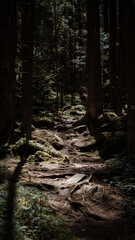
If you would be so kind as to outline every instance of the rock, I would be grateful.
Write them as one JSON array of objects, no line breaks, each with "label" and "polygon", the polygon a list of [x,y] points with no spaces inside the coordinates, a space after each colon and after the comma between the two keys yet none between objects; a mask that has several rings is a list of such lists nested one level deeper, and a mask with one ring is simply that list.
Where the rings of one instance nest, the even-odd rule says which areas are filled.
[{"label": "rock", "polygon": [[71,144],[72,144],[78,148],[81,150],[79,151],[86,152],[92,150],[93,147],[94,149],[96,141],[95,139],[91,137],[92,138],[85,138],[80,140],[76,139],[73,140]]},{"label": "rock", "polygon": [[67,140],[70,139],[70,135],[69,134],[65,134],[65,137]]},{"label": "rock", "polygon": [[77,174],[79,173],[76,174],[70,178],[66,181],[68,184],[75,184],[84,179],[85,178],[85,174]]},{"label": "rock", "polygon": [[108,131],[112,132],[113,131],[123,130],[126,131],[127,127],[127,117],[125,114],[124,116],[118,117],[115,118],[101,126],[101,128],[100,128],[102,132]]},{"label": "rock", "polygon": [[74,106],[70,107],[72,106],[68,106],[65,108],[63,108],[63,114],[64,116],[75,115],[80,115],[84,114],[86,110],[84,105],[79,105],[81,104]]},{"label": "rock", "polygon": [[46,152],[41,151],[37,151],[35,154],[36,157],[38,161],[48,161],[52,160],[52,156],[50,155]]},{"label": "rock", "polygon": [[60,150],[64,147],[64,143],[62,139],[56,135],[54,135],[52,142],[53,147],[58,150]]},{"label": "rock", "polygon": [[75,130],[75,131],[79,133],[84,133],[82,132],[86,131],[86,125],[83,125],[79,126],[73,129]]},{"label": "rock", "polygon": [[113,112],[108,112],[101,114],[98,118],[97,123],[100,127],[101,126],[105,124],[118,118],[118,116]]},{"label": "rock", "polygon": [[66,104],[68,105],[64,106],[62,110],[65,111],[71,109],[71,105]]},{"label": "rock", "polygon": [[31,140],[30,142],[29,140],[29,144],[26,143],[24,138],[22,138],[14,144],[9,146],[9,147],[13,153],[14,155],[18,155],[22,157],[26,157],[26,158],[30,155],[32,155],[36,153],[38,151],[42,151],[44,150],[44,146],[39,143],[37,143]]},{"label": "rock", "polygon": [[75,105],[77,106],[72,106],[70,114],[73,115],[81,115],[85,113],[85,111],[86,111],[84,106],[82,105]]},{"label": "rock", "polygon": [[66,131],[68,128],[68,126],[64,125],[59,125],[56,127],[57,131]]},{"label": "rock", "polygon": [[27,157],[27,162],[35,162],[35,155],[29,155],[28,159]]},{"label": "rock", "polygon": [[31,155],[34,155],[37,151],[41,151],[46,152],[50,155],[54,157],[58,157],[62,158],[64,156],[61,154],[50,145],[47,141],[42,138],[40,138],[36,136],[35,136],[32,138],[34,139],[29,141],[29,144],[26,144],[25,139],[23,138],[18,141],[14,144],[9,146],[9,147],[14,155],[19,155],[19,156],[28,158],[30,154]]},{"label": "rock", "polygon": [[35,118],[33,122],[33,125],[37,128],[53,128],[54,126],[54,122],[50,119],[46,117],[38,117],[40,118]]}]

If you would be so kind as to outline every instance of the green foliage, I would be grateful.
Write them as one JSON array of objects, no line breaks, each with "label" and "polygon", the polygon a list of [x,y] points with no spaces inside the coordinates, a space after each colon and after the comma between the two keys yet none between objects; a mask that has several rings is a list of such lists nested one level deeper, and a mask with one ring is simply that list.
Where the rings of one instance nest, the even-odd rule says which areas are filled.
[{"label": "green foliage", "polygon": [[122,216],[128,218],[134,219],[135,217],[135,198],[134,200],[135,192],[135,155],[127,156],[121,156],[115,155],[113,158],[106,160],[106,168],[105,172],[98,173],[100,178],[104,183],[105,184],[110,186],[111,187],[118,187],[121,191],[123,198],[123,209]]},{"label": "green foliage", "polygon": [[[38,190],[36,188],[24,187],[17,183],[17,188],[16,205],[14,213],[14,228],[15,226],[14,239],[17,240],[46,240],[44,239],[51,240],[69,240],[73,239],[69,230],[66,226],[64,222],[57,217],[55,211],[51,209],[48,205],[47,200],[47,195],[43,194]],[[6,209],[7,192],[7,188],[8,184],[5,183],[0,185],[0,235],[3,236],[4,234],[4,228],[5,220],[4,222]]]},{"label": "green foliage", "polygon": [[135,194],[135,174],[134,176],[135,170],[135,156],[129,156],[121,157],[116,155],[115,157],[111,159],[106,161],[107,167],[106,175],[108,177],[103,181],[107,183],[111,186],[115,186],[120,188],[126,195],[126,196],[133,197]]}]

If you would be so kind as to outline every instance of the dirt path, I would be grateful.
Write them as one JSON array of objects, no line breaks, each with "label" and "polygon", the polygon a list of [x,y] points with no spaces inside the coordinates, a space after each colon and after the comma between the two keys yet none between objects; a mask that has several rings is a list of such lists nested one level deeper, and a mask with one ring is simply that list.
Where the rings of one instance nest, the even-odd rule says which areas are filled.
[{"label": "dirt path", "polygon": [[[25,164],[22,171],[21,180],[26,182],[32,186],[34,182],[38,188],[48,194],[48,199],[51,206],[56,210],[58,214],[69,226],[77,238],[77,240],[131,240],[135,239],[134,227],[132,223],[122,219],[121,215],[122,211],[122,203],[123,201],[120,193],[117,189],[103,185],[103,183],[98,181],[96,177],[96,172],[105,168],[103,161],[99,157],[97,152],[87,153],[89,152],[82,152],[77,148],[76,143],[82,139],[89,137],[89,134],[87,128],[84,132],[80,133],[74,131],[73,123],[76,119],[67,117],[63,121],[66,127],[64,131],[59,131],[58,127],[53,130],[55,134],[56,134],[62,138],[64,142],[64,148],[59,151],[67,156],[67,160],[64,162],[41,162],[37,164]],[[7,159],[6,165],[13,169],[16,165],[16,160]],[[41,137],[41,131],[37,130],[33,134]],[[47,136],[42,136],[45,140]]]}]

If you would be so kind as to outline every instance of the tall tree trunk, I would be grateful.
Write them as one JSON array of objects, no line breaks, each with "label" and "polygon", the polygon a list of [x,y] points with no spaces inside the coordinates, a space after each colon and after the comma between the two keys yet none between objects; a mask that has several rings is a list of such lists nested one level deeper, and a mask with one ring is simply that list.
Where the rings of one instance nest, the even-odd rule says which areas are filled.
[{"label": "tall tree trunk", "polygon": [[[109,0],[104,0],[103,3],[103,25],[104,33],[107,34],[108,34],[109,30]],[[103,70],[102,68],[103,76],[103,82],[106,83],[106,80],[109,79],[109,61],[108,59],[104,59],[103,62]],[[104,50],[105,52],[106,55],[106,50]]]},{"label": "tall tree trunk", "polygon": [[10,131],[10,75],[11,71],[10,66],[10,59],[9,40],[9,11],[10,1],[8,0],[1,0],[0,3],[0,145],[5,143],[8,139]]},{"label": "tall tree trunk", "polygon": [[116,109],[117,105],[118,94],[117,90],[116,75],[116,0],[109,0],[109,14],[110,30],[109,28],[110,36],[110,64],[109,68],[110,76],[110,102],[113,108]]},{"label": "tall tree trunk", "polygon": [[103,111],[102,106],[102,99],[101,82],[101,60],[100,43],[100,25],[99,8],[99,3],[97,0],[96,9],[96,46],[95,59],[96,57],[95,61],[97,62],[95,62],[97,70],[96,71],[97,93],[97,112],[99,116],[102,112]]},{"label": "tall tree trunk", "polygon": [[[79,56],[81,55],[82,43],[81,36],[82,30],[82,26],[81,11],[81,1],[79,0],[77,0],[77,10],[76,8],[77,14],[77,19],[78,27],[77,25],[78,29],[78,46],[80,50],[79,55]],[[79,66],[78,77],[78,79],[80,87],[80,89],[83,84],[82,79],[82,68],[83,67]],[[81,92],[80,93],[81,95]]]},{"label": "tall tree trunk", "polygon": [[126,77],[127,85],[128,105],[128,121],[127,125],[128,129],[128,148],[129,154],[135,154],[135,64],[134,66],[135,58],[135,9],[134,0],[124,0],[124,9],[126,9],[126,11],[124,11],[125,23],[125,50],[126,70]]},{"label": "tall tree trunk", "polygon": [[10,80],[11,82],[10,86],[11,92],[10,96],[11,106],[11,119],[10,136],[10,142],[14,142],[14,132],[15,114],[15,84],[16,80],[15,67],[16,51],[17,45],[17,15],[16,4],[16,0],[13,0],[11,1],[10,10],[11,15],[10,20],[10,46],[11,64],[11,76]]},{"label": "tall tree trunk", "polygon": [[104,31],[106,33],[108,33],[108,0],[104,0],[103,3],[103,17]]},{"label": "tall tree trunk", "polygon": [[[57,74],[58,72],[58,47],[57,45],[58,39],[57,33],[58,34],[57,30],[58,32],[57,27],[57,11],[56,6],[57,8],[56,4],[56,0],[54,0],[54,30],[55,34],[54,41],[54,56],[55,70]],[[56,78],[56,110],[58,113],[59,107],[59,85],[58,76],[56,76],[57,80]]]},{"label": "tall tree trunk", "polygon": [[124,7],[124,1],[119,0],[119,57],[118,55],[119,59],[119,76],[118,91],[119,99],[118,97],[118,102],[119,108],[118,115],[120,115],[122,114],[123,98],[123,94],[127,95],[126,94],[125,92],[126,86],[126,81],[125,77],[126,75],[125,66],[126,68],[125,63],[124,43],[125,33],[125,26]]},{"label": "tall tree trunk", "polygon": [[94,122],[97,117],[99,113],[99,103],[98,94],[100,94],[100,86],[98,86],[99,83],[101,79],[100,78],[100,73],[101,69],[99,63],[99,59],[100,55],[99,50],[99,45],[98,40],[99,42],[99,36],[97,33],[97,25],[98,19],[97,21],[98,16],[97,7],[100,1],[96,0],[92,0],[92,1],[87,0],[87,18],[88,36],[88,40],[87,59],[88,83],[88,103],[86,117],[86,122],[87,120],[88,127],[92,135],[94,132]]},{"label": "tall tree trunk", "polygon": [[26,141],[30,140],[31,138],[31,133],[32,113],[32,79],[33,59],[33,42],[34,36],[33,38],[34,28],[34,18],[35,0],[23,0],[22,7],[22,131],[27,134],[26,135]]}]

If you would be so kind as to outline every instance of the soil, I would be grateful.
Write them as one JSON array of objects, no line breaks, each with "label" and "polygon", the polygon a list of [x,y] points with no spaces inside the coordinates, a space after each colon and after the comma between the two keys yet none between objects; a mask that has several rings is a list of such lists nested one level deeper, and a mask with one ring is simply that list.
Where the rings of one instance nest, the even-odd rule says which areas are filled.
[{"label": "soil", "polygon": [[[78,133],[74,131],[73,123],[78,119],[75,117],[63,117],[62,121],[65,127],[66,126],[65,130],[58,131],[59,127],[54,127],[53,132],[63,139],[65,145],[63,149],[58,151],[67,156],[63,162],[55,160],[51,162],[26,163],[23,168],[20,178],[20,180],[24,182],[28,185],[34,185],[41,189],[44,192],[48,194],[48,200],[51,207],[55,209],[57,213],[67,224],[75,236],[77,240],[135,240],[135,226],[134,222],[127,219],[122,218],[123,204],[124,200],[119,189],[109,186],[104,185],[97,177],[97,171],[104,171],[106,167],[103,160],[99,156],[97,151],[85,152],[81,152],[73,143],[89,136],[88,130],[82,133]],[[15,159],[9,158],[0,162],[0,165],[6,165],[9,169],[14,170],[17,164]],[[79,176],[74,174],[83,174],[81,180],[73,184],[69,184],[68,178]],[[36,129],[32,134],[46,139],[46,137],[40,129]]]}]

